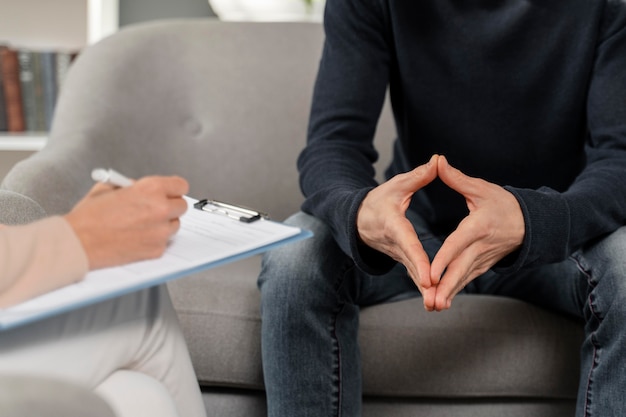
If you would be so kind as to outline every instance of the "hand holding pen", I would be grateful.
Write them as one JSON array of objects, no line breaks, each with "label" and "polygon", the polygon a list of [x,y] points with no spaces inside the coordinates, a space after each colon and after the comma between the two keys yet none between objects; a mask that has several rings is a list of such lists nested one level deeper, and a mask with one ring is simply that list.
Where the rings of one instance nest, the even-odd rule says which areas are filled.
[{"label": "hand holding pen", "polygon": [[105,182],[118,187],[114,189],[100,185],[94,186],[91,190],[65,217],[74,230],[86,252],[90,269],[94,269],[118,265],[135,261],[155,258],[161,256],[167,246],[169,239],[176,233],[180,226],[179,218],[187,209],[187,203],[183,198],[189,187],[187,181],[179,177],[151,176],[133,180],[111,170],[94,170],[92,177],[99,182]]}]

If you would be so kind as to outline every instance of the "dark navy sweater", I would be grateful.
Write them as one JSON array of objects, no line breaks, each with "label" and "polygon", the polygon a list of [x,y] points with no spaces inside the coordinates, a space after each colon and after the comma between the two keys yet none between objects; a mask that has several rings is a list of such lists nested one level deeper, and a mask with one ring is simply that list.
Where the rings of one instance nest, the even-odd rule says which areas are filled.
[{"label": "dark navy sweater", "polygon": [[[527,227],[523,246],[503,269],[509,271],[563,260],[576,249],[623,226],[626,218],[626,0],[327,0],[324,22],[326,38],[314,92],[307,145],[298,161],[301,187],[306,198],[302,209],[322,219],[329,224],[340,247],[364,270],[371,273],[385,273],[394,262],[378,252],[373,255],[359,245],[356,229],[356,212],[367,192],[376,186],[372,164],[377,158],[372,138],[388,87],[398,134],[388,177],[425,163],[433,153],[445,155],[451,164],[465,173],[504,186],[519,200]],[[445,187],[439,180],[415,194],[411,206],[431,223],[434,231],[442,235],[452,232],[467,211],[463,198]]]}]

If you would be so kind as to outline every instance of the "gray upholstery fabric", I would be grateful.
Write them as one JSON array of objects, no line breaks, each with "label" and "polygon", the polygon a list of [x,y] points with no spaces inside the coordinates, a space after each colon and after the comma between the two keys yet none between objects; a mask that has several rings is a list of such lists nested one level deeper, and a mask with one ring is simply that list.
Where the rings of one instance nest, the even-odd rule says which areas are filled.
[{"label": "gray upholstery fabric", "polygon": [[[27,196],[49,214],[67,211],[91,185],[90,172],[95,166],[111,167],[133,177],[151,174],[179,174],[190,180],[192,198],[211,197],[258,208],[281,220],[298,209],[303,198],[299,193],[295,161],[304,144],[312,88],[324,37],[320,25],[308,23],[237,23],[198,19],[155,22],[128,27],[83,52],[70,71],[59,101],[49,143],[44,150],[17,165],[4,180],[2,188]],[[578,322],[512,299],[465,295],[447,313],[426,313],[417,299],[363,309],[360,336],[364,371],[365,415],[403,416],[414,415],[539,416],[572,414],[578,376],[578,351],[583,329]],[[256,283],[260,258],[256,257],[169,283],[210,415],[265,416],[260,349],[259,295]],[[388,161],[394,130],[388,107],[384,110],[376,140],[381,151],[381,163]],[[0,204],[8,212],[12,202]]]},{"label": "gray upholstery fabric", "polygon": [[23,224],[28,223],[41,218],[45,216],[46,214],[42,208],[35,201],[24,195],[11,191],[0,189],[0,224],[10,225]]},{"label": "gray upholstery fabric", "polygon": [[97,417],[115,417],[114,413],[104,400],[90,391],[63,381],[25,376],[9,375],[0,375],[0,416],[5,417],[78,417],[82,416]]},{"label": "gray upholstery fabric", "polygon": [[[272,213],[274,217],[280,218],[295,210],[299,202],[294,158],[284,163],[283,158],[291,158],[304,143],[309,100],[320,48],[321,32],[317,26],[285,24],[281,30],[262,24],[223,24],[203,21],[187,21],[163,25],[152,23],[125,30],[82,53],[72,68],[60,97],[48,146],[39,157],[39,166],[45,165],[52,171],[49,177],[20,164],[5,179],[6,187],[35,197],[50,212],[64,212],[90,186],[90,171],[95,166],[112,166],[130,176],[176,173],[190,179],[192,196],[211,195],[227,201],[244,199],[247,204]],[[273,188],[289,196],[298,196],[293,201],[270,194],[258,183],[271,178]],[[263,43],[263,48],[254,47],[253,42]],[[73,189],[70,201],[66,199],[69,189]],[[251,159],[260,162],[250,166]],[[65,162],[60,167],[57,158]]]},{"label": "gray upholstery fabric", "polygon": [[[578,347],[581,341],[580,323],[515,300],[488,296],[460,296],[453,310],[436,314],[425,312],[419,301],[410,300],[366,308],[362,311],[360,333],[364,371],[364,394],[374,396],[411,397],[525,397],[574,399],[578,380]],[[261,389],[263,385],[261,368],[259,296],[254,281],[260,262],[258,257],[212,270],[206,274],[186,278],[170,284],[170,290],[186,334],[199,380],[208,385]]]}]

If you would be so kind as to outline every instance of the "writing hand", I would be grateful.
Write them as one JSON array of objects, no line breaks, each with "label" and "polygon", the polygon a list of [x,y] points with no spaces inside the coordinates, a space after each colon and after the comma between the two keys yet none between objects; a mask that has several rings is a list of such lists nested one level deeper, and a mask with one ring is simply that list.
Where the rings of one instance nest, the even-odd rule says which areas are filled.
[{"label": "writing hand", "polygon": [[449,235],[432,261],[430,273],[432,281],[437,284],[434,310],[438,311],[449,308],[453,297],[472,280],[485,272],[508,254],[520,247],[524,237],[524,221],[521,209],[515,197],[502,187],[484,180],[467,176],[455,168],[451,167],[445,157],[439,156],[437,166],[438,176],[445,184],[464,196],[470,214],[463,219],[455,231]]},{"label": "writing hand", "polygon": [[414,193],[434,180],[437,176],[437,155],[434,155],[428,163],[420,166],[409,172],[397,175],[370,191],[363,201],[357,215],[357,228],[360,238],[366,245],[387,255],[404,265],[423,296],[425,308],[430,311],[434,308],[435,289],[431,282],[430,262],[411,223],[406,217],[406,212]]},{"label": "writing hand", "polygon": [[180,177],[152,177],[141,178],[128,187],[116,188],[110,185],[97,184],[91,190],[65,217],[76,233],[86,252],[90,269],[94,269],[118,265],[134,261],[156,258],[162,255],[166,248],[169,239],[180,227],[179,217],[187,210],[187,202],[181,197],[188,192],[188,182]]}]

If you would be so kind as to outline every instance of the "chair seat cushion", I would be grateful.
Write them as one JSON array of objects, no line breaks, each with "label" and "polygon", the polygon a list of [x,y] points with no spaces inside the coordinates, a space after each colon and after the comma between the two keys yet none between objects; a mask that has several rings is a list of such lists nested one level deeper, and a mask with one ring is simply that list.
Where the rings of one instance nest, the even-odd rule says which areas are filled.
[{"label": "chair seat cushion", "polygon": [[[490,296],[466,295],[458,297],[449,312],[429,313],[424,310],[420,300],[408,300],[365,308],[361,312],[360,335],[365,395],[377,396],[447,398],[505,397],[574,399],[576,395],[579,369],[570,365],[578,362],[579,348],[583,335],[581,324],[577,321],[513,299]],[[172,282],[169,286],[189,347],[198,378],[202,385],[216,387],[238,387],[258,390],[263,388],[260,335],[260,296],[256,284],[261,258],[255,257]]]}]

